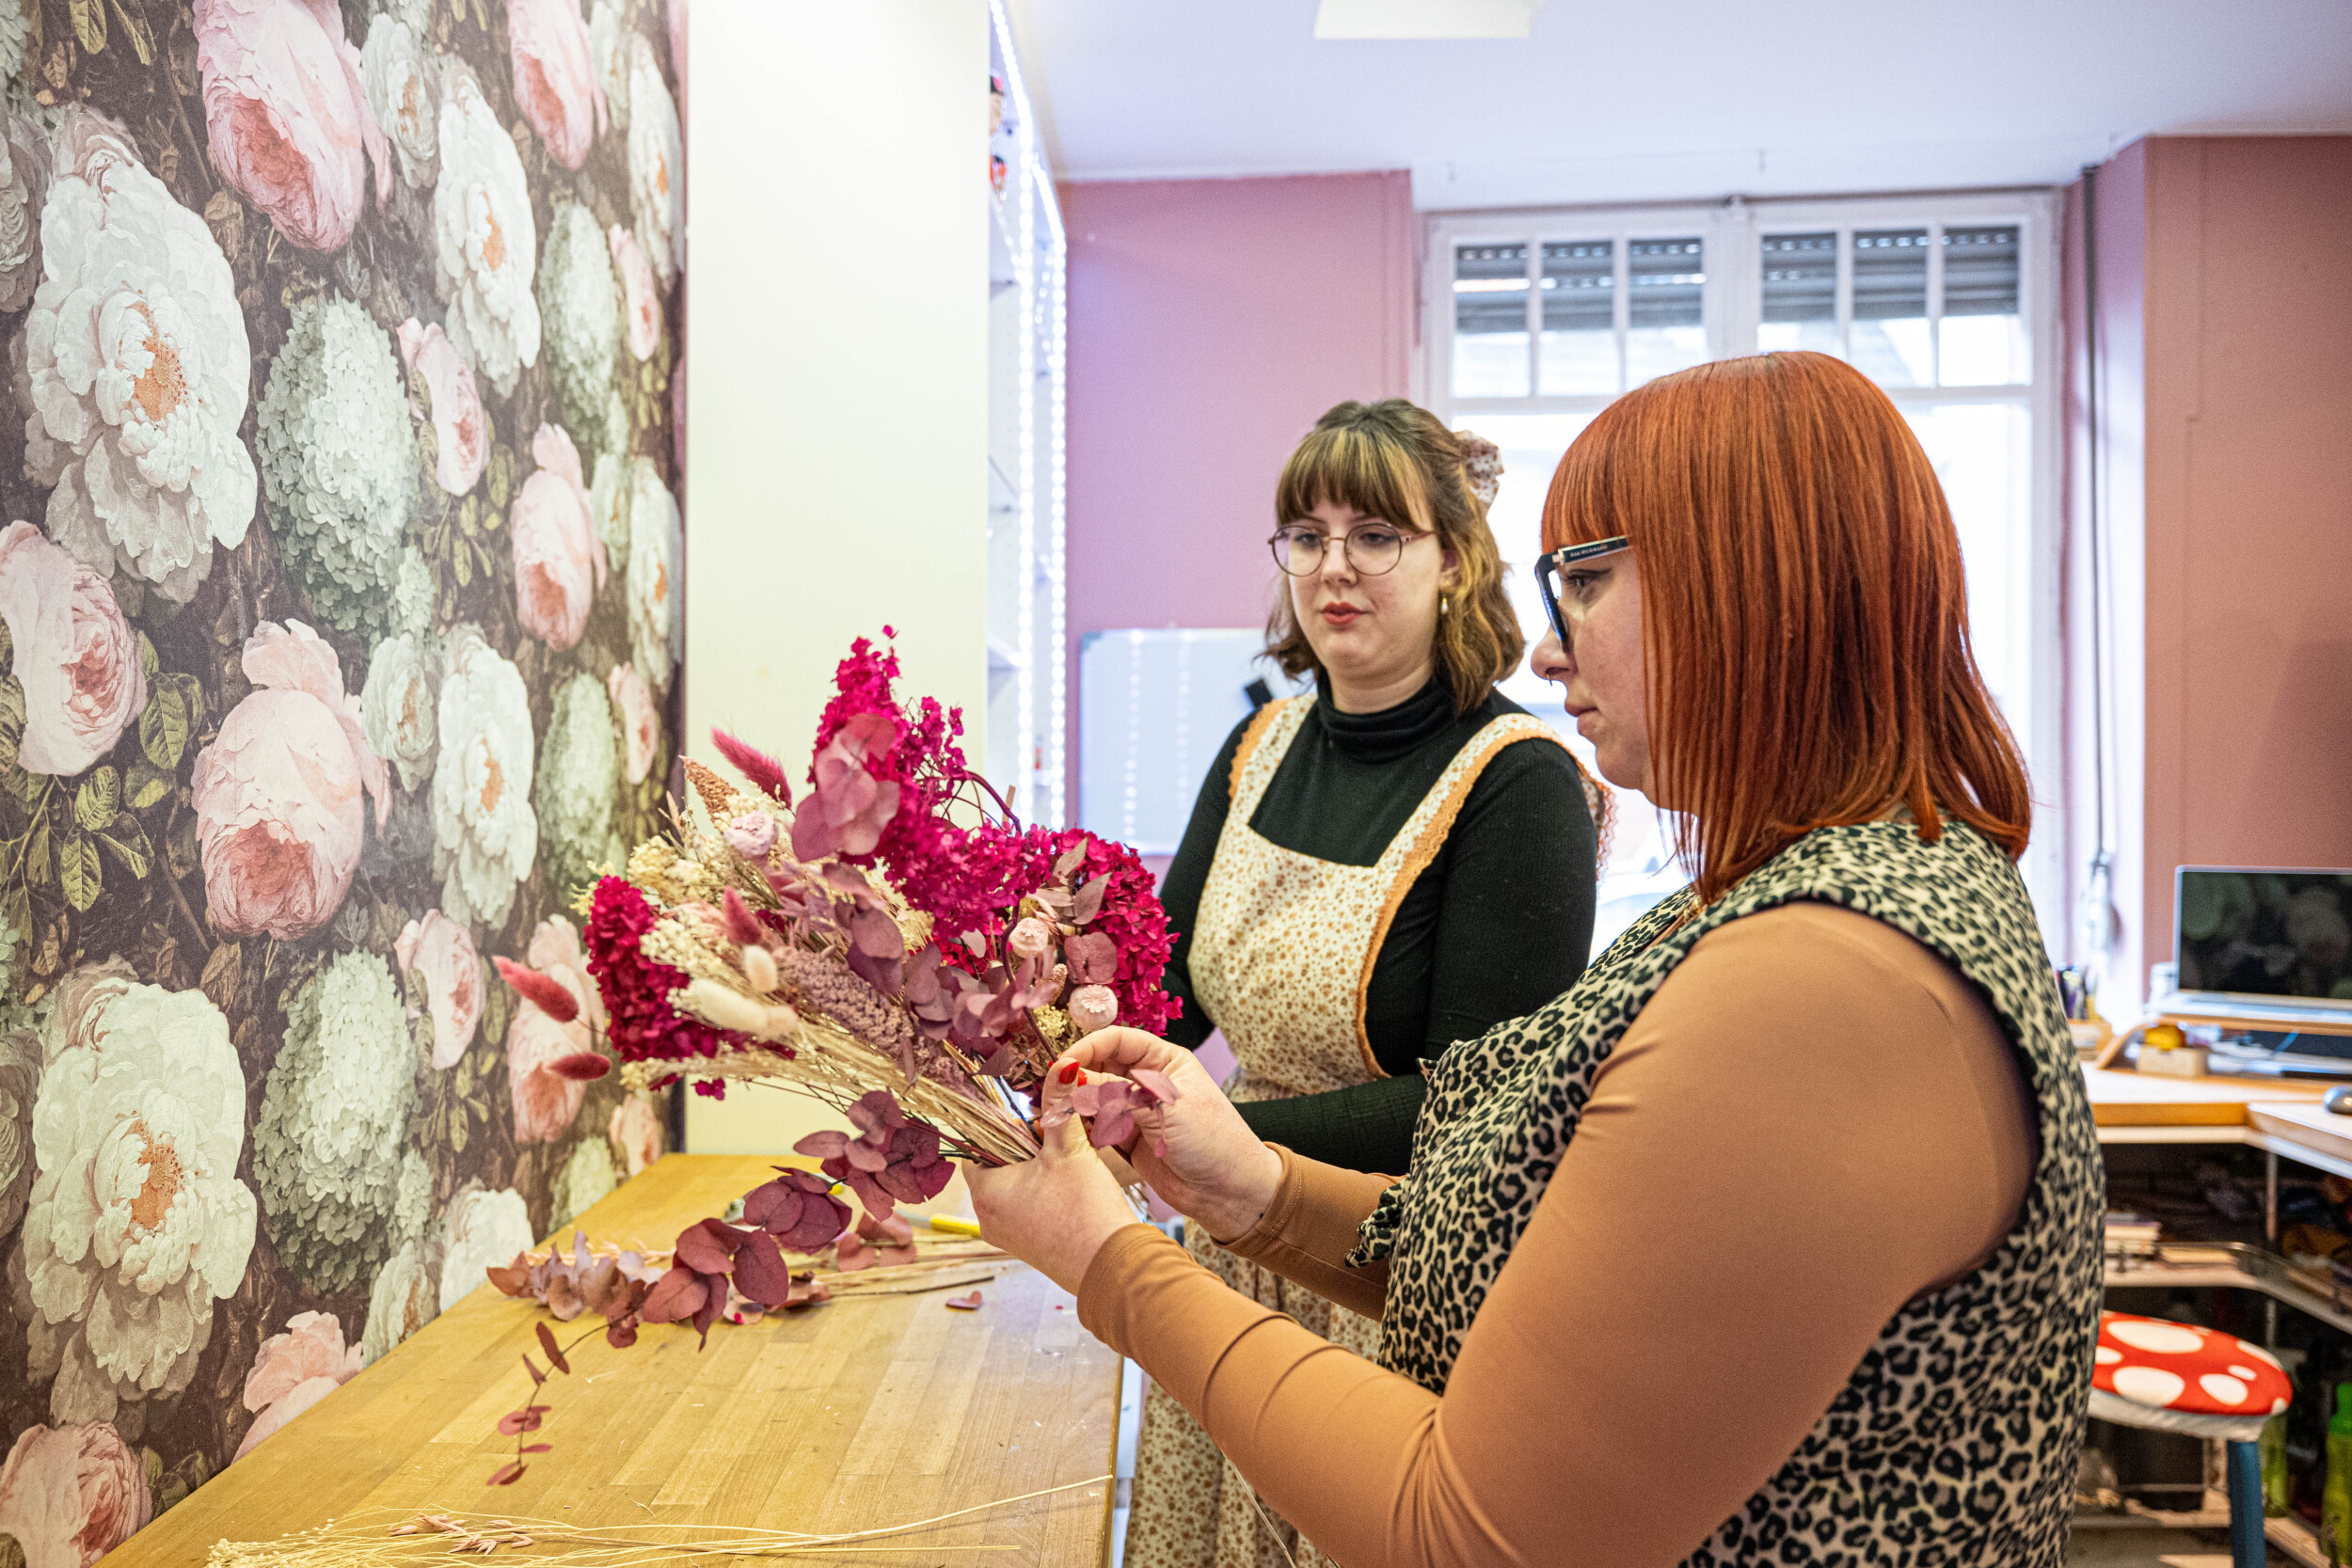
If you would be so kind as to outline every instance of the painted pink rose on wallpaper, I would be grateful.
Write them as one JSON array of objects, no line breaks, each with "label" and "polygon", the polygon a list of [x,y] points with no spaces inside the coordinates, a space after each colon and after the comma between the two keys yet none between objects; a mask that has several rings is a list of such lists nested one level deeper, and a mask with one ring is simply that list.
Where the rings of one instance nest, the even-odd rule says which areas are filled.
[{"label": "painted pink rose on wallpaper", "polygon": [[30,1427],[18,1436],[0,1472],[0,1534],[13,1536],[23,1552],[25,1568],[87,1568],[150,1521],[151,1503],[143,1463],[108,1423]]},{"label": "painted pink rose on wallpaper", "polygon": [[147,688],[137,643],[104,578],[47,539],[29,522],[16,521],[0,532],[0,612],[13,642],[14,673],[23,687],[26,716],[17,759],[29,772],[69,776],[82,772],[109,752],[147,704]]},{"label": "painted pink rose on wallpaper", "polygon": [[634,1177],[663,1155],[667,1138],[660,1112],[645,1096],[632,1095],[612,1111],[608,1130],[611,1142],[620,1149],[627,1176]]},{"label": "painted pink rose on wallpaper", "polygon": [[436,481],[447,493],[463,496],[479,481],[488,459],[488,430],[473,370],[459,356],[440,325],[421,325],[413,316],[398,328],[397,338],[404,365],[422,374],[431,401],[430,415],[437,441]]},{"label": "painted pink rose on wallpaper", "polygon": [[507,12],[516,97],[525,116],[546,144],[551,158],[566,169],[581,168],[595,135],[604,130],[608,111],[602,83],[592,64],[588,35],[579,0],[508,0]]},{"label": "painted pink rose on wallpaper", "polygon": [[630,230],[617,224],[609,229],[608,241],[612,260],[623,279],[625,340],[631,355],[641,361],[650,356],[659,343],[661,330],[661,303],[654,274],[643,249]]},{"label": "painted pink rose on wallpaper", "polygon": [[194,0],[193,16],[211,153],[223,178],[295,245],[316,251],[337,251],[349,240],[366,199],[368,163],[374,163],[377,200],[389,199],[391,173],[387,144],[366,99],[358,50],[346,39],[337,0]]},{"label": "painted pink rose on wallpaper", "polygon": [[591,503],[576,447],[562,428],[543,424],[532,438],[532,452],[540,467],[527,479],[512,509],[510,523],[516,584],[517,616],[524,627],[557,651],[568,650],[579,642],[595,592],[603,586],[607,567],[604,546],[593,528]]},{"label": "painted pink rose on wallpaper", "polygon": [[630,784],[642,783],[651,768],[660,736],[660,720],[651,691],[633,665],[616,665],[608,675],[607,690],[622,718],[626,746],[625,771]]},{"label": "painted pink rose on wallpaper", "polygon": [[316,929],[333,916],[349,888],[363,839],[362,791],[374,797],[379,829],[389,809],[386,767],[364,739],[358,696],[345,692],[335,650],[303,623],[261,624],[243,648],[242,668],[256,689],[230,712],[214,742],[199,753],[193,782],[209,913],[224,931],[293,940]]},{"label": "painted pink rose on wallpaper", "polygon": [[477,949],[469,929],[435,909],[419,920],[409,920],[395,944],[395,955],[402,969],[419,971],[423,975],[434,1030],[433,1067],[438,1070],[453,1067],[472,1042],[482,1017],[485,1000],[483,974]]},{"label": "painted pink rose on wallpaper", "polygon": [[295,1418],[310,1409],[362,1369],[361,1349],[356,1344],[346,1346],[337,1317],[331,1314],[307,1310],[289,1319],[286,1331],[264,1339],[246,1378],[242,1398],[246,1408],[258,1414],[233,1456],[238,1460]]},{"label": "painted pink rose on wallpaper", "polygon": [[516,1143],[554,1141],[569,1129],[579,1114],[587,1084],[564,1078],[550,1069],[555,1059],[592,1049],[592,1040],[601,1037],[607,1020],[599,993],[588,972],[586,957],[576,927],[563,915],[552,915],[538,923],[526,954],[527,965],[563,985],[580,1006],[578,1017],[569,1023],[558,1023],[534,1006],[519,1007],[509,1024],[506,1040]]}]

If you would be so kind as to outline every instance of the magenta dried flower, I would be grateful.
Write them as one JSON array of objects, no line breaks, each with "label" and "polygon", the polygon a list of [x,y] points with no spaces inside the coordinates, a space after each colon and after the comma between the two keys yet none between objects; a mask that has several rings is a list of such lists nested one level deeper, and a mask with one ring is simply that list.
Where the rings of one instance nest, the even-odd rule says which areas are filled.
[{"label": "magenta dried flower", "polygon": [[770,755],[748,745],[723,730],[714,728],[710,735],[715,748],[757,789],[788,807],[791,802],[791,792],[782,765]]}]

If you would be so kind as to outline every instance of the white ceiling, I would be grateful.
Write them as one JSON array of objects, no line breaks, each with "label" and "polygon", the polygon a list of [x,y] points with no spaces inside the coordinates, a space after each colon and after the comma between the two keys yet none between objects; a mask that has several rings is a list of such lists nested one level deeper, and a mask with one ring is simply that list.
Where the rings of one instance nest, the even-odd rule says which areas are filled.
[{"label": "white ceiling", "polygon": [[1970,0],[1930,8],[1899,0],[1549,0],[1526,40],[1319,41],[1311,37],[1317,0],[1009,0],[1025,74],[1057,175],[1068,180],[1211,177],[1410,168],[1417,206],[1432,209],[2053,183],[2146,133],[2352,132],[2352,0]]}]

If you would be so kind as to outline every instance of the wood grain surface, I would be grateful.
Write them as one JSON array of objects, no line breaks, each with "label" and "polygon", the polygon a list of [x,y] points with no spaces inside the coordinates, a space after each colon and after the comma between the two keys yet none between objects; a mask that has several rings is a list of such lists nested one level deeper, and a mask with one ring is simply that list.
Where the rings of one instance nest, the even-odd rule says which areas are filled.
[{"label": "wood grain surface", "polygon": [[2084,1069],[2095,1121],[2103,1126],[2247,1126],[2250,1104],[2317,1104],[2328,1085],[2274,1079],[2213,1077],[2184,1079],[2094,1068]]},{"label": "wood grain surface", "polygon": [[[978,1311],[946,1310],[945,1301],[972,1288],[840,1299],[746,1325],[717,1324],[700,1352],[691,1326],[646,1326],[634,1348],[613,1351],[587,1318],[558,1325],[539,1306],[482,1287],[111,1554],[108,1568],[201,1563],[216,1540],[261,1541],[368,1510],[465,1510],[596,1525],[663,1522],[829,1532],[910,1522],[1111,1472],[1120,1362],[1080,1326],[1073,1299],[1030,1269],[1000,1259]],[[799,1554],[789,1560],[872,1564],[1095,1564],[1105,1560],[1111,1496],[1107,1481],[925,1530],[902,1551]],[[594,1207],[579,1222],[593,1242],[660,1245],[769,1177],[769,1159],[671,1154]],[[554,1445],[511,1487],[484,1485],[515,1447],[494,1428],[531,1390],[520,1358],[544,1320],[568,1348],[573,1374],[551,1377],[541,1401],[552,1407],[539,1437]],[[529,1561],[537,1548],[498,1554]]]}]

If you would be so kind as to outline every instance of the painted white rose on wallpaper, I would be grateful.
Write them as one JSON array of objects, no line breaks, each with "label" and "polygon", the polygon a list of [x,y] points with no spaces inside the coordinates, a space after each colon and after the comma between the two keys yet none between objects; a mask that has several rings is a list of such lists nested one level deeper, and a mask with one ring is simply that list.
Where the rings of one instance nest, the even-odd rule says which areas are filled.
[{"label": "painted white rose on wallpaper", "polygon": [[510,1264],[516,1255],[536,1244],[523,1199],[514,1189],[489,1190],[473,1183],[455,1196],[444,1216],[442,1237],[444,1249],[438,1309],[445,1312],[486,1282],[486,1269]]},{"label": "painted white rose on wallpaper", "polygon": [[443,169],[435,190],[433,210],[438,292],[448,309],[447,332],[458,354],[504,396],[511,394],[521,369],[538,362],[542,323],[532,290],[538,249],[530,193],[515,145],[471,73],[454,67],[445,85],[438,135]]},{"label": "painted white rose on wallpaper", "polygon": [[366,1320],[359,1348],[362,1365],[372,1364],[438,1314],[437,1280],[427,1265],[422,1242],[413,1238],[403,1241],[381,1267],[371,1286]]},{"label": "painted white rose on wallpaper", "polygon": [[33,1177],[34,1159],[32,1124],[42,1057],[39,1037],[32,1029],[0,1030],[0,1236],[12,1232],[23,1215]]},{"label": "painted white rose on wallpaper", "polygon": [[537,827],[531,801],[534,754],[527,689],[515,664],[496,652],[474,625],[462,625],[451,632],[439,704],[440,753],[433,782],[434,866],[443,879],[442,908],[453,919],[496,926],[504,923],[517,884],[528,875],[537,853]]},{"label": "painted white rose on wallpaper", "polygon": [[652,43],[641,35],[630,36],[629,96],[630,119],[628,134],[629,185],[635,230],[662,287],[666,290],[684,267],[682,147],[677,112],[661,74]]},{"label": "painted white rose on wallpaper", "polygon": [[649,774],[660,743],[661,720],[649,688],[632,665],[616,665],[608,674],[607,689],[620,718],[625,748],[625,779],[632,785],[642,783]]},{"label": "painted white rose on wallpaper", "polygon": [[395,13],[382,12],[371,19],[367,39],[360,51],[361,75],[368,106],[398,156],[403,179],[412,187],[430,186],[437,170],[439,93],[437,64],[421,44],[419,32]]},{"label": "painted white rose on wallpaper", "polygon": [[17,753],[17,764],[30,772],[69,776],[81,773],[111,750],[147,703],[147,689],[137,643],[104,577],[41,536],[32,525],[20,520],[0,531],[0,622],[5,622],[13,646],[13,669],[24,697],[24,724]]},{"label": "painted white rose on wallpaper", "polygon": [[194,789],[210,913],[223,930],[291,940],[318,929],[340,909],[360,855],[364,821],[362,791],[374,799],[379,828],[389,806],[385,766],[366,739],[359,697],[344,692],[339,660],[331,645],[300,621],[281,626],[264,623],[246,643],[241,664],[255,689],[227,717],[215,740],[198,756]]},{"label": "painted white rose on wallpaper", "polygon": [[141,165],[119,126],[77,104],[66,107],[53,143],[56,174],[41,220],[43,275],[26,319],[19,401],[26,415],[26,474],[51,487],[45,526],[52,536],[94,568],[121,571],[184,603],[211,570],[214,546],[240,545],[254,515],[258,475],[237,430],[247,408],[251,353],[230,267],[207,225]]},{"label": "painted white rose on wallpaper", "polygon": [[628,508],[630,542],[628,575],[629,631],[635,664],[656,689],[667,689],[675,661],[682,655],[683,629],[681,569],[683,542],[679,511],[675,499],[649,460],[640,456],[633,467]]},{"label": "painted white rose on wallpaper", "polygon": [[128,982],[118,971],[91,974],[80,996],[54,1010],[43,1037],[45,1064],[33,1123],[37,1177],[23,1230],[24,1266],[37,1317],[30,1330],[30,1375],[51,1383],[51,1414],[59,1422],[114,1421],[121,1403],[184,1389],[211,1335],[215,1303],[234,1293],[245,1273],[257,1230],[254,1195],[235,1177],[244,1133],[246,1083],[222,1014],[205,996]]},{"label": "painted white rose on wallpaper", "polygon": [[361,727],[368,748],[397,768],[403,789],[414,790],[432,767],[436,748],[440,655],[428,634],[400,633],[379,643],[372,658],[360,696]]}]

